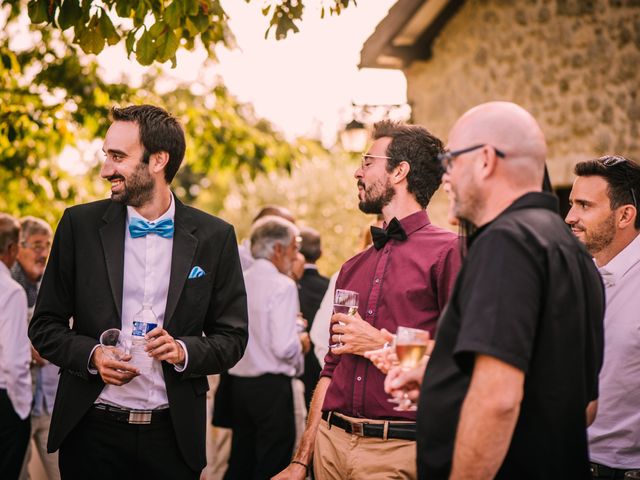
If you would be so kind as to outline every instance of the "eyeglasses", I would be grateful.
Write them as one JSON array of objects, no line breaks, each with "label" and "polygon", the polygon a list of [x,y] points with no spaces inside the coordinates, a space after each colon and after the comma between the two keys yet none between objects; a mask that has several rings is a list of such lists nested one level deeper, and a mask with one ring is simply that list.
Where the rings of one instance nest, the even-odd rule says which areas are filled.
[{"label": "eyeglasses", "polygon": [[[618,165],[626,164],[628,161],[626,158],[618,156],[613,156],[607,158],[601,162],[605,167],[609,168]],[[634,207],[638,208],[638,204],[635,193],[635,189],[630,186],[629,189],[630,191]],[[630,185],[632,184],[632,181],[628,174],[627,170],[623,170],[628,183]]]},{"label": "eyeglasses", "polygon": [[30,249],[39,254],[46,252],[48,252],[51,248],[51,244],[50,242],[44,243],[37,242],[33,244],[30,244],[24,241],[20,243],[22,247]]},{"label": "eyeglasses", "polygon": [[[451,151],[447,150],[437,155],[437,157],[441,164],[445,172],[449,172],[452,166],[453,160],[457,157],[461,155],[487,146],[487,144],[478,144],[473,146],[458,150]],[[495,147],[491,146],[494,150],[497,156],[501,158],[505,158],[505,153]]]},{"label": "eyeglasses", "polygon": [[385,159],[389,160],[393,158],[392,157],[386,156],[372,155],[368,154],[364,154],[363,153],[362,158],[361,168],[364,169],[368,168],[371,164],[373,159]]}]

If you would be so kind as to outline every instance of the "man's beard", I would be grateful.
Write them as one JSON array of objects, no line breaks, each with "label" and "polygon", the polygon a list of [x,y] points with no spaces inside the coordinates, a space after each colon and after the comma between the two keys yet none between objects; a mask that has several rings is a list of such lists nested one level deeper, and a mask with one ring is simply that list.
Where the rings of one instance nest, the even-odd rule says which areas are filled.
[{"label": "man's beard", "polygon": [[[395,195],[395,191],[388,179],[386,183],[383,187],[375,188],[379,186],[375,184],[372,185],[370,190],[367,190],[364,183],[360,179],[357,184],[363,188],[364,195],[364,199],[359,202],[359,208],[363,213],[370,214],[378,214],[382,213],[382,209],[391,202]],[[377,192],[378,196],[374,196]]]},{"label": "man's beard", "polygon": [[139,207],[150,201],[153,195],[155,185],[152,177],[148,170],[148,164],[141,162],[137,164],[135,170],[127,180],[121,175],[117,174],[107,178],[108,180],[119,179],[123,180],[123,188],[122,192],[116,193],[112,193],[111,200],[134,207]]},{"label": "man's beard", "polygon": [[593,257],[595,255],[611,244],[615,236],[616,229],[615,226],[615,214],[613,213],[597,226],[587,230],[579,224],[576,225],[572,228],[582,228],[584,233],[584,243],[587,250]]},{"label": "man's beard", "polygon": [[464,187],[464,195],[460,195],[455,187],[452,184],[451,188],[453,192],[454,204],[454,214],[458,220],[469,223],[474,226],[479,214],[484,208],[486,202],[475,185],[472,182]]}]

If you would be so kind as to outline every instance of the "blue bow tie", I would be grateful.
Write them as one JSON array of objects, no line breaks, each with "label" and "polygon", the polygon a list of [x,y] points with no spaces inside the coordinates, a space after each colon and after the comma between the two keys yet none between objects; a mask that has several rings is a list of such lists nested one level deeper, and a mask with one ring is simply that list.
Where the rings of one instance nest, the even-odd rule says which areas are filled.
[{"label": "blue bow tie", "polygon": [[151,233],[158,235],[164,238],[172,238],[174,233],[174,222],[170,219],[164,219],[152,225],[148,222],[142,219],[134,217],[130,220],[129,231],[132,238],[144,237]]}]

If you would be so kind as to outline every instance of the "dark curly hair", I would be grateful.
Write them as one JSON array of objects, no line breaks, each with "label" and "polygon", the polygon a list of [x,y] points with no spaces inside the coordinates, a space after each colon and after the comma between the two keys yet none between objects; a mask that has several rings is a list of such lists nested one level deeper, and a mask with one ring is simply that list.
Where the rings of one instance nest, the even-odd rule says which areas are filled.
[{"label": "dark curly hair", "polygon": [[439,153],[443,152],[443,145],[441,141],[421,126],[404,124],[399,122],[385,120],[374,124],[373,136],[376,140],[387,136],[392,139],[387,149],[386,155],[390,157],[387,161],[387,171],[391,172],[400,162],[405,161],[411,166],[407,177],[409,193],[412,193],[422,208],[426,208],[433,194],[438,188],[441,182],[443,171],[437,158]]},{"label": "dark curly hair", "polygon": [[110,110],[113,121],[135,122],[139,128],[140,141],[144,149],[142,161],[148,163],[151,154],[163,151],[169,153],[169,159],[163,175],[167,183],[171,183],[177,172],[183,160],[186,146],[184,132],[178,120],[163,109],[152,105],[134,105],[122,108],[114,107]]},{"label": "dark curly hair", "polygon": [[[574,168],[574,173],[578,176],[588,177],[589,176],[598,176],[604,179],[608,185],[607,192],[610,202],[610,209],[615,209],[622,205],[630,204],[635,206],[636,210],[640,210],[640,205],[637,204],[640,193],[640,166],[635,162],[622,156],[616,155],[610,155],[591,160],[577,163]],[[640,215],[636,213],[636,217],[634,225],[636,229],[640,229]]]}]

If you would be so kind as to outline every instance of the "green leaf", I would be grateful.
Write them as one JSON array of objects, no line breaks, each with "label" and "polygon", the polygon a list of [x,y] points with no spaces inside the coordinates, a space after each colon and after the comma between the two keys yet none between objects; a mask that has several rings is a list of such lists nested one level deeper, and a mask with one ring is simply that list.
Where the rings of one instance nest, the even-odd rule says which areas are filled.
[{"label": "green leaf", "polygon": [[193,16],[189,17],[199,32],[204,32],[202,31],[206,30],[209,25],[209,18],[205,15],[200,15],[196,16]]},{"label": "green leaf", "polygon": [[198,14],[199,12],[199,5],[198,0],[184,0],[184,13],[190,16],[194,16]]},{"label": "green leaf", "polygon": [[112,22],[107,13],[103,11],[100,18],[100,26],[102,33],[106,40],[109,45],[113,45],[117,44],[120,40],[120,36],[117,32]]},{"label": "green leaf", "polygon": [[50,21],[49,20],[48,4],[47,0],[31,0],[28,4],[28,13],[32,23],[36,24]]},{"label": "green leaf", "polygon": [[60,9],[58,17],[58,23],[60,27],[63,31],[75,25],[79,21],[81,20],[82,15],[82,11],[79,4],[78,0],[64,0]]},{"label": "green leaf", "polygon": [[99,20],[97,16],[91,17],[91,19],[87,27],[82,29],[77,38],[81,48],[86,53],[90,53],[99,54],[104,48],[105,39],[101,29]]},{"label": "green leaf", "polygon": [[145,2],[141,1],[140,1],[135,11],[133,21],[134,19],[134,27],[138,27],[142,25],[146,16],[148,9],[148,8]]},{"label": "green leaf", "polygon": [[167,29],[168,31],[168,27],[166,23],[162,21],[160,21],[151,26],[149,30],[150,35],[155,39],[159,38],[160,36],[164,34]]},{"label": "green leaf", "polygon": [[127,56],[129,59],[130,54],[133,52],[135,40],[135,35],[136,31],[134,30],[129,31],[129,32],[126,37],[125,44],[127,52]]},{"label": "green leaf", "polygon": [[150,65],[154,61],[156,54],[153,38],[147,30],[139,39],[136,45],[136,55],[138,62],[142,65]]},{"label": "green leaf", "polygon": [[164,10],[164,19],[168,25],[175,29],[179,27],[181,23],[181,19],[182,13],[180,5],[179,0],[175,0]]},{"label": "green leaf", "polygon": [[114,3],[116,3],[116,12],[118,16],[124,18],[129,18],[131,15],[132,6],[131,8],[131,2],[127,0],[118,0]]},{"label": "green leaf", "polygon": [[159,62],[163,63],[175,56],[176,51],[179,46],[179,42],[178,38],[172,30],[168,29],[165,35],[158,38],[156,42],[157,58]]}]

